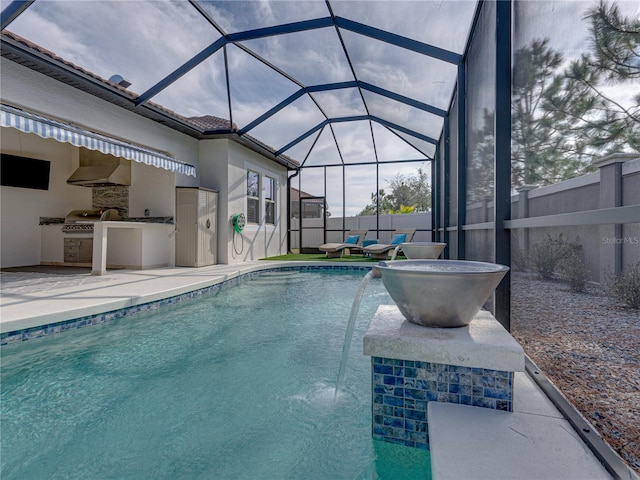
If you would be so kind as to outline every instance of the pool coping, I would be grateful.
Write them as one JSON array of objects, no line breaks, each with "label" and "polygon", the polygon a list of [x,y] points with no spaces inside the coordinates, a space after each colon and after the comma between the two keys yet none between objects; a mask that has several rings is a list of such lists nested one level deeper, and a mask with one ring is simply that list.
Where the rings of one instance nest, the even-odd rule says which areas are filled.
[{"label": "pool coping", "polygon": [[269,271],[297,270],[314,271],[347,270],[368,271],[375,265],[369,262],[354,262],[347,264],[332,264],[320,261],[256,261],[235,265],[220,265],[197,268],[167,268],[148,270],[116,271],[106,276],[106,281],[82,286],[63,287],[42,292],[36,290],[30,293],[4,294],[0,298],[0,346],[96,324],[159,308],[213,292],[256,274]]}]

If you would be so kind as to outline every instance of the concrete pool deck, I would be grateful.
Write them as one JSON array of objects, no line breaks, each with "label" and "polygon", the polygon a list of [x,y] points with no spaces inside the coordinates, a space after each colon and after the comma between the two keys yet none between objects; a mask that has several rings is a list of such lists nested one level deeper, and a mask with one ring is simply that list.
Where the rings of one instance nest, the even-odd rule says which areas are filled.
[{"label": "concrete pool deck", "polygon": [[463,479],[486,480],[498,479],[519,480],[589,480],[613,478],[582,441],[569,423],[525,372],[515,372],[514,409],[512,413],[470,406],[436,402],[430,402],[428,407],[429,427],[431,442],[431,464],[434,480],[456,480]]},{"label": "concrete pool deck", "polygon": [[[93,276],[89,273],[68,275],[46,274],[34,272],[1,272],[2,283],[0,294],[0,333],[9,332],[58,322],[148,303],[206,287],[249,273],[268,268],[308,265],[327,266],[327,262],[277,262],[256,261],[235,265],[220,265],[198,268],[167,268],[144,270],[125,270],[111,271],[102,276]],[[580,467],[572,470],[586,480],[613,478],[576,434],[571,434],[571,427],[542,391],[526,373],[518,373],[514,394],[514,413],[518,413],[517,429],[526,428],[537,436],[529,445],[528,455],[539,453],[537,460],[545,465],[550,478],[566,478],[567,466],[578,460]],[[453,447],[457,466],[465,471],[474,472],[474,465],[491,456],[495,465],[503,469],[496,469],[491,478],[535,478],[518,470],[518,452],[512,452],[506,457],[500,453],[514,446],[508,442],[497,426],[493,438],[486,436],[467,453],[466,446],[461,443]],[[455,445],[458,436],[434,430],[433,443],[440,446]],[[555,435],[551,429],[540,428],[550,422],[569,434],[562,437]],[[433,479],[448,478],[436,460]],[[456,417],[458,413],[446,409],[435,414],[446,421],[446,416]],[[579,458],[566,457],[562,452],[579,452]],[[371,263],[348,263],[345,267],[364,265],[370,267]],[[503,422],[503,428],[510,432],[517,428]],[[469,424],[468,438],[473,438],[473,424]],[[545,452],[556,452],[546,459]],[[478,418],[479,425],[485,422],[485,418]]]},{"label": "concrete pool deck", "polygon": [[[73,273],[67,274],[28,272],[0,272],[1,285],[0,296],[0,333],[15,331],[143,304],[214,285],[260,269],[276,266],[274,262],[255,261],[236,265],[219,265],[197,268],[166,268],[142,270],[114,270],[100,276]],[[291,262],[278,262],[278,266],[291,264]]]}]

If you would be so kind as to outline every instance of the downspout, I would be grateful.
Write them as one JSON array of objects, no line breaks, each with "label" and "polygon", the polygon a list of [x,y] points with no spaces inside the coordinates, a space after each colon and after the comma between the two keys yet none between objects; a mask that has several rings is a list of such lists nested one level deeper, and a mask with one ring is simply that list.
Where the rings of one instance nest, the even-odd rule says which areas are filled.
[{"label": "downspout", "polygon": [[[288,176],[287,181],[287,241],[286,248],[288,254],[292,251],[290,245],[291,243],[290,239],[291,233],[291,179],[299,175],[300,171],[299,168],[295,170],[295,174]],[[301,223],[300,225],[300,233],[301,231]]]}]

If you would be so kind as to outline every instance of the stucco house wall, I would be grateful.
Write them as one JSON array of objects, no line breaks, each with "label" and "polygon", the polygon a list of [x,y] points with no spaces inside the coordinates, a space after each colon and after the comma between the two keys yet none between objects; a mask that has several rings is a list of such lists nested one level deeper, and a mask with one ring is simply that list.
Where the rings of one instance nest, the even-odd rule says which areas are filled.
[{"label": "stucco house wall", "polygon": [[[200,176],[201,186],[217,190],[219,194],[218,223],[218,262],[226,264],[233,264],[285,253],[286,249],[286,186],[287,172],[285,168],[242,146],[227,139],[217,139],[200,141]],[[277,212],[275,225],[266,224],[264,216],[264,189],[262,189],[260,223],[248,223],[240,236],[234,232],[231,222],[232,215],[239,213],[246,213],[247,169],[275,179],[277,196],[276,208]]]},{"label": "stucco house wall", "polygon": [[72,165],[74,154],[77,162],[77,148],[51,139],[43,139],[33,134],[24,134],[15,129],[1,128],[0,143],[2,152],[17,155],[47,160],[51,162],[49,190],[39,190],[4,186],[0,187],[0,266],[5,267],[40,264],[41,250],[41,229],[39,225],[39,217],[59,217],[76,208],[91,207],[91,189],[75,187],[66,184],[67,177],[73,169]]},{"label": "stucco house wall", "polygon": [[[198,140],[128,111],[13,62],[2,59],[0,65],[2,87],[1,102],[128,142],[170,154],[178,160],[195,165],[198,177],[190,177],[132,161],[132,184],[129,190],[129,217],[142,217],[148,208],[152,217],[175,217],[175,186],[186,186],[211,188],[219,191],[218,248],[218,263],[237,263],[283,252],[286,247],[286,227],[248,225],[244,235],[244,246],[238,255],[234,252],[232,231],[229,221],[230,213],[246,212],[246,183],[245,164],[255,165],[279,180],[278,221],[286,223],[285,205],[286,168],[228,139]],[[49,191],[1,186],[0,201],[2,217],[0,267],[40,264],[41,236],[40,217],[64,217],[70,210],[92,208],[92,188],[67,185],[66,180],[79,164],[79,148],[50,139],[43,139],[35,134],[24,134],[13,128],[1,128],[0,145],[3,153],[52,161]],[[175,247],[175,236],[167,236],[167,243],[172,265]]]},{"label": "stucco house wall", "polygon": [[[116,138],[171,154],[178,160],[198,166],[198,140],[166,127],[158,123],[140,116],[34,71],[3,58],[0,67],[2,86],[0,93],[3,102],[37,113]],[[177,174],[175,182],[181,186],[197,186],[198,179]]]},{"label": "stucco house wall", "polygon": [[[226,251],[221,253],[222,257],[226,254],[228,264],[258,259],[286,252],[286,183],[287,173],[285,168],[266,159],[256,153],[230,142],[229,146],[228,179],[227,183],[229,187],[227,216],[221,219],[226,222],[226,227],[221,228],[220,234],[223,239],[226,231],[227,247]],[[247,170],[251,170],[260,174],[261,182],[265,175],[276,180],[276,213],[275,226],[265,223],[264,208],[264,188],[261,183],[260,219],[259,223],[247,223],[242,235],[242,241],[233,231],[229,218],[236,213],[245,213],[247,209],[246,195],[247,189]]]}]

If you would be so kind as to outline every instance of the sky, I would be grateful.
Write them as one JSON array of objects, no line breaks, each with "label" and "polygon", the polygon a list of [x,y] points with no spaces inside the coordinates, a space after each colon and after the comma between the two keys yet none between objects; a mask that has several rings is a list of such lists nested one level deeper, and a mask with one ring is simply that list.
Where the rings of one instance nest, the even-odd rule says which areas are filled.
[{"label": "sky", "polygon": [[[446,110],[451,100],[457,69],[452,65],[350,31],[327,28],[249,40],[216,52],[150,100],[185,116],[212,115],[231,119],[240,129],[300,89],[299,83],[306,86],[349,81],[358,80]],[[219,32],[188,2],[144,1],[140,0],[70,1],[38,0],[7,28],[63,58],[106,79],[117,73],[132,83],[128,90],[141,94],[221,37]],[[349,88],[303,96],[249,132],[251,136],[279,150],[323,121],[326,116],[336,118],[368,113],[438,140],[443,124],[441,117],[394,101],[370,91]],[[380,188],[399,174],[415,174],[418,168],[430,169],[427,159],[435,153],[435,146],[374,122],[336,123],[312,135],[284,153],[307,165],[403,160],[422,160],[416,163],[380,165]],[[335,15],[457,53],[463,52],[476,1],[459,0],[366,1],[333,0],[331,6]],[[325,0],[301,1],[239,1],[200,1],[204,10],[225,33],[235,33],[280,24],[330,16]],[[526,1],[527,21],[519,24],[519,34],[523,40],[537,35],[549,36],[557,47],[577,55],[584,49],[586,28],[580,12],[596,1]],[[368,204],[375,189],[375,167],[354,166],[347,168],[348,194],[344,208],[347,215],[355,215]],[[327,175],[327,198],[333,215],[342,215],[342,169],[330,168]],[[314,195],[325,195],[324,170],[305,169],[302,189]],[[636,0],[619,1],[624,13],[640,15],[640,6]],[[252,51],[289,76],[289,79],[250,55]],[[229,72],[229,92],[224,66]],[[9,2],[2,0],[3,9]]]}]

